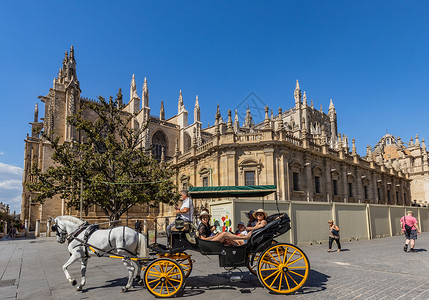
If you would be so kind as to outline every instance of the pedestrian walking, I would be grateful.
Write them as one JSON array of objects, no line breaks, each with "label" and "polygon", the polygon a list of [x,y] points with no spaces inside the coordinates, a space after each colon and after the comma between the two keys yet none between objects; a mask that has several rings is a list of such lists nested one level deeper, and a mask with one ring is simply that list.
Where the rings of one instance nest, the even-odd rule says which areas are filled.
[{"label": "pedestrian walking", "polygon": [[338,247],[337,252],[340,252],[341,250],[340,237],[339,232],[340,230],[338,225],[334,224],[333,220],[329,220],[328,222],[329,226],[329,248],[328,252],[331,252],[332,250],[332,246],[334,239],[337,244]]},{"label": "pedestrian walking", "polygon": [[[401,224],[401,232],[406,234],[405,235],[406,239],[405,244],[403,250],[406,252],[416,252],[415,248],[414,250],[415,245],[415,241],[417,238],[417,234],[420,234],[421,232],[418,226],[417,220],[416,219],[413,215],[413,211],[409,210],[411,211],[407,211],[407,215],[401,218],[400,222]],[[410,245],[410,249],[408,251],[408,245]]]},{"label": "pedestrian walking", "polygon": [[141,233],[142,227],[142,223],[141,221],[137,219],[135,223],[135,230],[139,233]]}]

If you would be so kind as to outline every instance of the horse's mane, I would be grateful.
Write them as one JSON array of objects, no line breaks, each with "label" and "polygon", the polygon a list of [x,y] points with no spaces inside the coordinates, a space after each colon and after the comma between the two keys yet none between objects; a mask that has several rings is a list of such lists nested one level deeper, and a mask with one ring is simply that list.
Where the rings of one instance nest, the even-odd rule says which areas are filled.
[{"label": "horse's mane", "polygon": [[73,216],[72,216],[65,215],[61,216],[56,217],[60,220],[68,221],[73,223],[79,226],[83,224],[85,221],[82,220],[78,218]]}]

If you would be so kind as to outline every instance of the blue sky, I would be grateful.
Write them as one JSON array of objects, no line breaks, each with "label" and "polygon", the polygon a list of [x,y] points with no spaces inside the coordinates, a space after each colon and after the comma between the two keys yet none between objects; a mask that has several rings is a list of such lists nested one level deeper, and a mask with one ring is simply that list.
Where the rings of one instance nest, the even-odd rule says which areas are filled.
[{"label": "blue sky", "polygon": [[9,203],[13,209],[19,211],[25,135],[31,131],[28,122],[32,122],[34,107],[38,96],[47,94],[62,62],[64,52],[74,44],[78,75],[83,95],[92,98],[115,95],[120,86],[127,98],[132,74],[136,76],[138,91],[140,95],[145,75],[148,80],[152,113],[158,115],[161,98],[165,102],[166,118],[177,112],[177,102],[180,88],[192,122],[195,97],[198,93],[203,125],[213,124],[216,104],[220,104],[222,116],[226,118],[228,109],[234,109],[251,91],[276,112],[279,106],[286,110],[294,105],[293,94],[296,78],[317,109],[322,104],[325,112],[332,97],[337,111],[339,131],[356,140],[359,154],[364,155],[367,143],[372,146],[387,132],[402,137],[405,142],[416,135],[428,139],[429,51],[429,6],[425,2],[379,1],[171,1],[71,1],[4,1],[0,13],[0,84],[2,95],[0,102],[0,201]]}]

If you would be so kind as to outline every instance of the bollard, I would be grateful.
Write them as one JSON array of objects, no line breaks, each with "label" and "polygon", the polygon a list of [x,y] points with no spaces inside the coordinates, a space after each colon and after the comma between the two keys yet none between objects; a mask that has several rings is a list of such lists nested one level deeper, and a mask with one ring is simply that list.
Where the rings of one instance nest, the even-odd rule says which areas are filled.
[{"label": "bollard", "polygon": [[4,236],[6,237],[8,230],[7,222],[4,222]]},{"label": "bollard", "polygon": [[25,236],[28,236],[29,228],[29,223],[28,219],[25,219],[24,225],[25,227]]},{"label": "bollard", "polygon": [[36,220],[35,235],[35,237],[39,237],[40,235],[40,220]]},{"label": "bollard", "polygon": [[144,219],[143,224],[143,232],[146,236],[148,232],[147,224],[147,221],[148,220]]},{"label": "bollard", "polygon": [[49,219],[48,218],[47,222],[46,237],[50,237],[51,229],[51,220]]}]

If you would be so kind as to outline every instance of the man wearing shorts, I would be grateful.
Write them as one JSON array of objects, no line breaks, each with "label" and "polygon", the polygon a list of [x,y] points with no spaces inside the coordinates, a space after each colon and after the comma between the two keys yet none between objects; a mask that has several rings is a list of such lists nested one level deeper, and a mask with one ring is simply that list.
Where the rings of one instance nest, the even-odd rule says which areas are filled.
[{"label": "man wearing shorts", "polygon": [[[406,241],[403,250],[406,252],[417,252],[414,248],[415,244],[415,240],[417,239],[417,234],[421,233],[420,229],[418,228],[418,224],[416,219],[413,215],[413,211],[407,211],[407,215],[401,218],[400,223],[401,221],[401,233],[405,233]],[[405,225],[411,226],[411,230],[407,231],[405,227]],[[410,245],[410,249],[408,251],[408,245]]]}]

